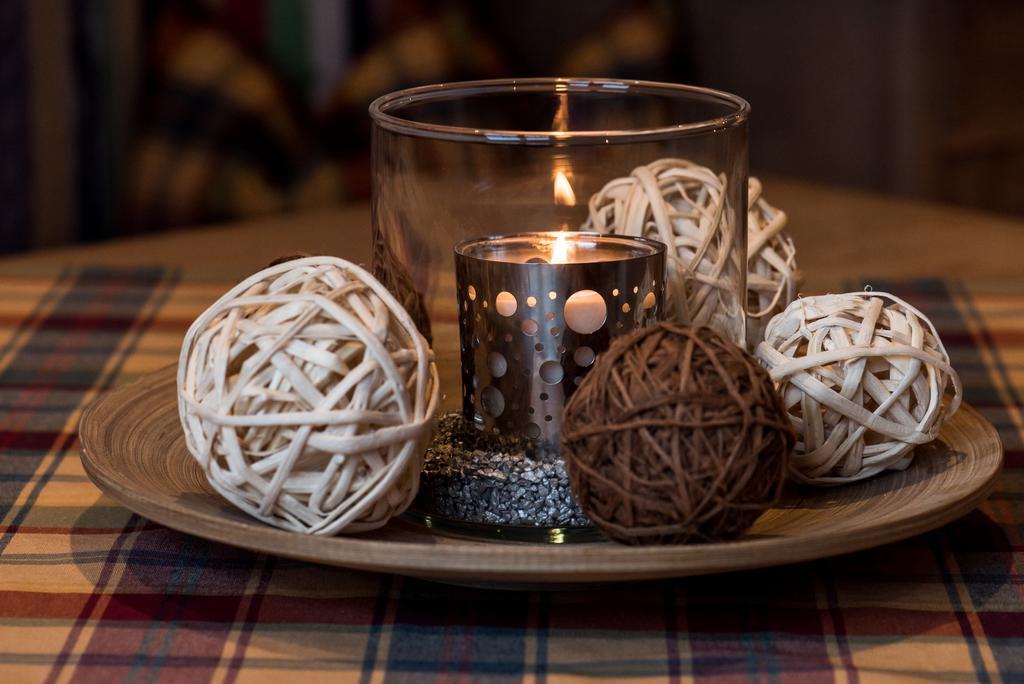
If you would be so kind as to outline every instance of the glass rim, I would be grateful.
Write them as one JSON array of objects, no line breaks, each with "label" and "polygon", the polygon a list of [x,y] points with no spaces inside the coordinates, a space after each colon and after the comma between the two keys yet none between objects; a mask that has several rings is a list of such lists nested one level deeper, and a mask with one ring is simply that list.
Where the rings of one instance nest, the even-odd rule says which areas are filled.
[{"label": "glass rim", "polygon": [[[598,78],[533,77],[464,81],[426,85],[395,91],[376,98],[369,106],[369,114],[375,124],[390,131],[414,136],[456,141],[471,141],[504,144],[536,145],[585,144],[605,144],[686,136],[739,126],[749,119],[750,105],[745,99],[727,92],[698,86],[641,80]],[[731,108],[727,114],[709,119],[657,127],[629,129],[552,131],[479,128],[430,123],[395,115],[394,110],[409,105],[483,94],[528,92],[629,94],[632,89],[641,89],[646,94],[663,94],[678,97],[711,100]]]},{"label": "glass rim", "polygon": [[[665,254],[668,248],[663,242],[640,236],[611,234],[592,231],[554,230],[529,231],[506,234],[481,236],[463,240],[453,245],[453,252],[456,256],[477,261],[497,261],[530,267],[545,266],[562,267],[598,263],[615,263],[646,259]],[[493,247],[495,243],[535,242],[539,240],[556,240],[560,237],[572,237],[575,241],[588,240],[627,249],[621,256],[616,255],[611,258],[569,261],[562,263],[540,262],[514,262],[490,258],[492,252],[484,253],[488,247]],[[639,247],[644,253],[636,253]]]}]

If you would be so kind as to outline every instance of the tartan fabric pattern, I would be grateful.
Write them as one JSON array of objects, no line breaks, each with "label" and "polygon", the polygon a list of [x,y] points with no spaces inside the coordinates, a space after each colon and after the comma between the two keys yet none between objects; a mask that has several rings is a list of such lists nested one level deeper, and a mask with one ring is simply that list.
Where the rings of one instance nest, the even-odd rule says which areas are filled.
[{"label": "tartan fabric pattern", "polygon": [[967,388],[967,399],[998,427],[1006,448],[1006,467],[996,491],[981,509],[942,529],[886,547],[822,561],[736,574],[559,592],[510,592],[454,587],[401,577],[361,573],[252,554],[172,531],[134,515],[99,493],[82,471],[75,428],[83,406],[103,390],[173,362],[187,323],[230,284],[195,280],[157,268],[122,270],[99,267],[50,272],[0,271],[0,488],[0,681],[339,681],[441,681],[555,682],[595,679],[610,681],[1024,681],[1024,445],[1024,284],[981,285],[939,281],[878,283],[928,312],[939,329]]}]

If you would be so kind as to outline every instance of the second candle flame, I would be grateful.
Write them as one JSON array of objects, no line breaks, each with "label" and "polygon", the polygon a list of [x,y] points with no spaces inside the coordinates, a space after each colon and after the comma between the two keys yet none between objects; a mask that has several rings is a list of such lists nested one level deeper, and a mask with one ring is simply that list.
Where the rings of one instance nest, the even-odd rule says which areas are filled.
[{"label": "second candle flame", "polygon": [[[555,204],[566,206],[576,206],[576,197],[568,178],[562,170],[556,169],[554,175],[553,191]],[[569,244],[564,235],[558,235],[552,250],[551,263],[565,263],[569,261]],[[568,226],[564,224],[562,230],[566,230]]]},{"label": "second candle flame", "polygon": [[553,189],[555,204],[567,206],[576,206],[576,197],[571,185],[565,173],[560,170],[555,170]]}]

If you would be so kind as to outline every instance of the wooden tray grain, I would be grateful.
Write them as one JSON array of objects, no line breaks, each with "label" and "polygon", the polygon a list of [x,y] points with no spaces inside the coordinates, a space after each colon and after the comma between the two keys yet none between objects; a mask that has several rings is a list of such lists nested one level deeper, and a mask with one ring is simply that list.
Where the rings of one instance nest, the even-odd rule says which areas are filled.
[{"label": "wooden tray grain", "polygon": [[251,550],[326,564],[461,583],[501,586],[541,586],[652,579],[742,570],[821,558],[897,541],[938,527],[971,511],[989,494],[1001,469],[1003,452],[996,430],[975,409],[965,405],[943,428],[939,442],[919,448],[912,467],[843,488],[821,489],[794,488],[781,505],[763,514],[743,538],[729,543],[656,547],[627,547],[608,542],[560,545],[522,544],[450,537],[400,519],[375,532],[353,536],[320,537],[282,531],[251,519],[220,498],[207,483],[201,470],[186,451],[177,413],[174,368],[166,368],[103,395],[86,410],[80,425],[83,464],[88,475],[106,493],[142,516],[180,531]]}]

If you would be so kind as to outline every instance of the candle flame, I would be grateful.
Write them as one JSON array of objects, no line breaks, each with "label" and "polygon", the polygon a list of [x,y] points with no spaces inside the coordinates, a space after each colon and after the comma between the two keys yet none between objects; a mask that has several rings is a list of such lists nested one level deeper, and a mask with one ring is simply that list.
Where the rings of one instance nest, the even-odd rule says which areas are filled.
[{"label": "candle flame", "polygon": [[556,264],[566,263],[568,260],[569,245],[564,234],[559,234],[556,239],[551,254],[551,263]]},{"label": "candle flame", "polygon": [[576,206],[576,197],[571,185],[565,173],[561,170],[555,170],[553,189],[555,204],[567,206]]},{"label": "candle flame", "polygon": [[[576,206],[576,197],[570,182],[565,172],[561,169],[555,169],[553,177],[554,181],[553,186],[554,201],[556,205],[571,206]],[[570,259],[570,245],[564,234],[559,234],[556,239],[552,249],[551,258],[551,263],[556,264],[567,263]],[[568,228],[567,224],[562,227],[563,232]]]}]

